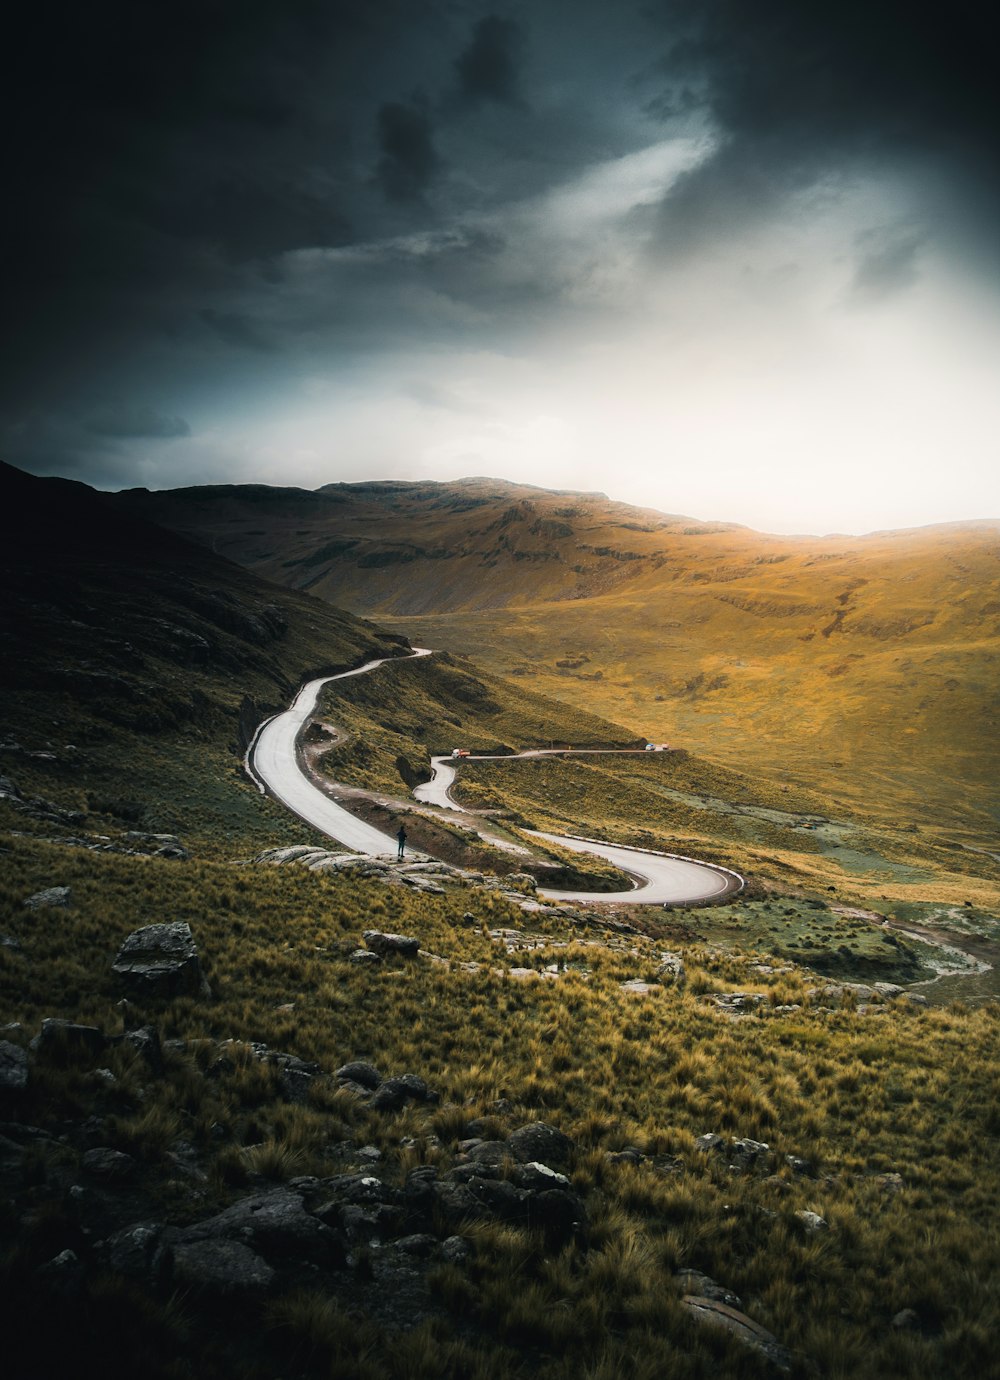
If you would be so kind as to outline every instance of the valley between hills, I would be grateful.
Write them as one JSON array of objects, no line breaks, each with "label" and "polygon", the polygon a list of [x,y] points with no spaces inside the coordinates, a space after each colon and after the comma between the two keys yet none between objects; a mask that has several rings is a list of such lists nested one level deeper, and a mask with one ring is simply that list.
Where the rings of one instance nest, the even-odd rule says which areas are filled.
[{"label": "valley between hills", "polygon": [[[502,483],[334,485],[313,493],[255,487],[111,495],[2,468],[0,831],[0,1278],[8,1308],[5,1362],[14,1378],[51,1374],[69,1334],[83,1374],[240,1380],[578,1380],[734,1377],[979,1377],[991,1368],[1000,1304],[997,1238],[1000,1015],[993,984],[1000,940],[996,735],[1000,528],[991,523],[858,538],[782,538]],[[379,673],[328,681],[297,740],[297,760],[313,781],[387,838],[404,822],[412,855],[402,862],[346,851],[260,792],[243,768],[247,745],[303,684],[379,660]],[[747,886],[717,906],[601,906],[621,885],[618,870],[537,837],[584,833],[736,869]],[[469,749],[447,811],[413,799],[435,755]],[[636,748],[650,738],[671,751],[517,758],[524,747]],[[546,902],[544,890],[593,890],[593,904]]]}]

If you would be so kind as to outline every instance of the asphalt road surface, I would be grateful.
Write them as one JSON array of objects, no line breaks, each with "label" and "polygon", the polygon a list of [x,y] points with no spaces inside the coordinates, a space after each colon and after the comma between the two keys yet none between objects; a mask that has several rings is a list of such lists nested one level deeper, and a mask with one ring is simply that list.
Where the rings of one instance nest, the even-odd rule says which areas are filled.
[{"label": "asphalt road surface", "polygon": [[[303,773],[296,754],[296,742],[303,725],[314,711],[321,688],[331,681],[368,673],[394,658],[382,658],[336,676],[317,678],[304,685],[287,711],[272,718],[260,728],[246,756],[247,769],[254,780],[302,820],[353,851],[378,857],[395,856],[396,839],[372,827],[323,794]],[[539,889],[539,894],[549,899],[574,902],[650,904],[686,904],[713,899],[738,888],[742,881],[736,874],[693,860],[591,840],[536,832],[535,836],[573,851],[589,853],[611,862],[635,880],[632,889],[614,892],[565,892]],[[433,780],[414,789],[414,797],[421,802],[449,809],[460,809],[447,793],[455,781],[455,767],[447,756],[432,758]],[[534,749],[515,755],[525,757],[566,754],[566,749]],[[429,649],[414,649],[413,656],[429,656]]]},{"label": "asphalt road surface", "polygon": [[[321,689],[329,682],[368,673],[394,658],[382,658],[338,675],[314,679],[303,686],[288,710],[273,717],[260,728],[247,754],[247,769],[258,784],[305,822],[351,850],[375,856],[395,856],[397,845],[395,839],[359,819],[320,791],[303,773],[296,756],[296,740],[303,725],[313,712]],[[414,656],[430,655],[429,649],[414,649]]]}]

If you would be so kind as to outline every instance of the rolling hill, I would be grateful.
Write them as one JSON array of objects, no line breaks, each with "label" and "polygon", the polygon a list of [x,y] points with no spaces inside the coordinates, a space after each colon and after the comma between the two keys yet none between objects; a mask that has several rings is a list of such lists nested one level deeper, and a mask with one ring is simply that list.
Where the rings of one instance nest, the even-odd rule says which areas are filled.
[{"label": "rolling hill", "polygon": [[268,577],[381,621],[424,643],[470,655],[493,673],[527,678],[539,690],[735,767],[822,791],[834,808],[912,828],[944,830],[953,845],[991,848],[1000,816],[1000,522],[969,523],[863,536],[781,537],[629,507],[597,494],[550,492],[488,478],[446,483],[335,484],[313,492],[260,486],[216,486],[159,493],[132,490],[115,499],[125,511],[153,518]]}]

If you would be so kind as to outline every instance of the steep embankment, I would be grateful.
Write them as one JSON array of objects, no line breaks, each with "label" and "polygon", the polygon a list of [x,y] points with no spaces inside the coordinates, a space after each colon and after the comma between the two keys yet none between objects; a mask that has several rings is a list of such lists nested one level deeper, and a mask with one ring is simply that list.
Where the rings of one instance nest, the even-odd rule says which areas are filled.
[{"label": "steep embankment", "polygon": [[[403,652],[404,640],[302,594],[274,587],[205,549],[140,520],[126,521],[103,496],[78,483],[35,479],[2,465],[0,483],[3,530],[0,644],[4,694],[0,772],[22,796],[8,791],[2,808],[24,827],[51,832],[54,824],[96,831],[180,832],[203,852],[258,831],[262,842],[290,832],[282,811],[262,800],[242,775],[239,744],[266,711],[284,705],[305,672],[344,668],[372,656]],[[26,803],[28,797],[56,803],[63,815]]]},{"label": "steep embankment", "polygon": [[267,575],[387,620],[420,642],[470,653],[494,673],[530,677],[533,688],[734,765],[818,787],[836,806],[870,818],[945,828],[953,842],[983,846],[995,829],[999,767],[1000,523],[965,524],[862,537],[779,537],[627,507],[597,495],[553,493],[488,479],[452,483],[332,485],[313,493],[245,486],[120,495],[123,508],[152,515]]}]

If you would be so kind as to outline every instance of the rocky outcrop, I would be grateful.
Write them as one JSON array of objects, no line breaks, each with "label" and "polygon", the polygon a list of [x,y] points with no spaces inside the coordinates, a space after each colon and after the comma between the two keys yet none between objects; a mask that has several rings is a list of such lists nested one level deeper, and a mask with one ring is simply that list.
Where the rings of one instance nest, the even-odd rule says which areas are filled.
[{"label": "rocky outcrop", "polygon": [[563,1166],[568,1163],[575,1149],[573,1141],[561,1131],[542,1122],[534,1122],[519,1127],[507,1137],[507,1144],[513,1157],[523,1163],[538,1162],[548,1166]]},{"label": "rocky outcrop", "polygon": [[23,1048],[3,1039],[0,1043],[0,1094],[21,1092],[27,1087],[29,1075],[29,1064],[27,1052]]},{"label": "rocky outcrop", "polygon": [[72,905],[72,892],[70,886],[53,886],[40,891],[25,899],[23,903],[24,907],[32,910],[56,907],[68,907]]},{"label": "rocky outcrop", "polygon": [[363,940],[368,949],[382,957],[393,955],[404,957],[417,957],[420,947],[420,941],[416,938],[393,933],[386,933],[374,930],[366,930],[363,934]]},{"label": "rocky outcrop", "polygon": [[686,1295],[682,1300],[682,1306],[696,1325],[726,1332],[751,1349],[761,1353],[779,1370],[786,1373],[792,1369],[792,1355],[772,1334],[745,1314],[719,1300],[695,1295]]},{"label": "rocky outcrop", "polygon": [[133,932],[124,942],[112,966],[112,970],[120,980],[128,995],[141,1000],[162,1000],[184,995],[207,997],[212,994],[202,971],[197,948],[189,924],[183,921],[148,925]]}]

